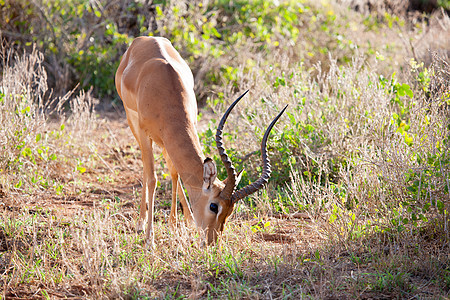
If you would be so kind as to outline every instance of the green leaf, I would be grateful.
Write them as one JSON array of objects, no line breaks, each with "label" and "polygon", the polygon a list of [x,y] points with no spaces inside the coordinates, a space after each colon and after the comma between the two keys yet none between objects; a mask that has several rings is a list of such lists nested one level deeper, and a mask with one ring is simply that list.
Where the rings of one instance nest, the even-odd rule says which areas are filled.
[{"label": "green leaf", "polygon": [[294,115],[288,112],[285,113],[288,115],[288,116],[291,122],[291,124],[295,124],[297,123],[295,119]]},{"label": "green leaf", "polygon": [[22,186],[22,182],[20,179],[18,183],[13,186],[18,189],[19,188]]},{"label": "green leaf", "polygon": [[422,209],[422,210],[424,213],[429,211],[430,206],[431,208],[431,203],[427,202],[429,203],[426,203]]},{"label": "green leaf", "polygon": [[319,250],[316,250],[315,255],[316,259],[319,260],[320,260],[320,255]]},{"label": "green leaf", "polygon": [[85,5],[81,4],[76,7],[77,11],[77,15],[81,18],[83,16],[84,6]]},{"label": "green leaf", "polygon": [[330,224],[331,223],[334,223],[337,218],[338,217],[334,214],[332,214],[329,219]]},{"label": "green leaf", "polygon": [[441,200],[437,200],[437,207],[440,213],[442,213],[444,210],[444,204]]},{"label": "green leaf", "polygon": [[221,34],[217,31],[217,29],[213,27],[212,30],[213,34],[218,38],[221,38]]},{"label": "green leaf", "polygon": [[427,222],[428,222],[428,219],[425,215],[421,214],[420,213],[419,217],[422,221]]},{"label": "green leaf", "polygon": [[413,93],[411,89],[407,89],[409,90],[406,90],[406,95],[410,98],[412,99],[413,97]]},{"label": "green leaf", "polygon": [[405,131],[404,133],[404,135],[405,143],[409,146],[411,146],[413,141],[413,138],[409,136],[408,135]]},{"label": "green leaf", "polygon": [[158,16],[162,16],[163,14],[163,12],[160,6],[156,6],[155,8],[157,15]]}]

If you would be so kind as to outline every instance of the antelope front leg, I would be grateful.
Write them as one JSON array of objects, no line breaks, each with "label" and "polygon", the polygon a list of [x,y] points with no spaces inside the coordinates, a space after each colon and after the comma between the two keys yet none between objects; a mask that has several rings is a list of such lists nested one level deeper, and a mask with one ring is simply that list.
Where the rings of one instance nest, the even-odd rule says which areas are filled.
[{"label": "antelope front leg", "polygon": [[147,202],[148,197],[147,192],[148,194],[148,189],[147,180],[145,179],[145,175],[144,175],[142,192],[140,206],[140,210],[139,217],[137,222],[136,229],[137,233],[140,233],[145,231],[145,226],[147,219],[148,200]]},{"label": "antelope front leg", "polygon": [[164,157],[171,176],[172,182],[172,196],[171,209],[169,217],[169,224],[173,227],[175,228],[177,224],[177,196],[178,178],[179,176],[174,166],[172,161],[169,156],[165,148],[162,153]]},{"label": "antelope front leg", "polygon": [[173,227],[175,228],[177,225],[177,192],[178,178],[176,178],[172,177],[172,197],[171,210],[169,218],[169,224]]},{"label": "antelope front leg", "polygon": [[179,198],[187,224],[191,225],[194,223],[191,209],[183,189],[178,172],[176,175],[172,175],[172,201],[171,210],[169,218],[169,223],[175,228],[177,224],[177,194]]},{"label": "antelope front leg", "polygon": [[[144,156],[142,151],[142,158],[144,165],[144,172],[143,185],[140,206],[140,212],[136,227],[138,233],[145,231],[145,226],[147,219],[148,202],[149,194],[148,190],[149,190],[148,184],[147,173],[145,166]],[[138,143],[141,150],[151,148],[151,144],[149,147],[149,138],[144,135],[141,137],[139,126],[138,116],[136,112],[128,109],[125,104],[125,109],[128,123],[132,132]],[[144,144],[140,142],[143,140]]]},{"label": "antelope front leg", "polygon": [[171,176],[172,182],[172,199],[171,210],[169,218],[169,222],[171,226],[176,227],[177,221],[177,193],[179,197],[181,204],[183,208],[183,212],[188,223],[192,223],[193,219],[191,210],[186,198],[178,173],[174,166],[172,161],[169,156],[165,148],[163,151],[163,155],[167,164]]},{"label": "antelope front leg", "polygon": [[157,179],[154,165],[153,148],[153,143],[151,139],[147,136],[143,130],[140,130],[140,135],[142,158],[144,170],[144,175],[143,194],[142,196],[140,214],[138,224],[138,231],[140,226],[144,229],[145,219],[147,219],[146,237],[147,241],[147,247],[152,248],[154,247],[153,214],[154,216],[154,202]]},{"label": "antelope front leg", "polygon": [[193,225],[194,223],[192,212],[191,208],[188,202],[180,179],[178,177],[178,193],[180,200],[180,202],[183,208],[183,213],[187,222],[189,225]]}]

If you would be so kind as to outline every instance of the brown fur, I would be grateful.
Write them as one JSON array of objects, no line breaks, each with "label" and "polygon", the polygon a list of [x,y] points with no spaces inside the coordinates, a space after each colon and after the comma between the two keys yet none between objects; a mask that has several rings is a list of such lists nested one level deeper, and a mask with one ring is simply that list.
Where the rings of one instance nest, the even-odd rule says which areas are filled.
[{"label": "brown fur", "polygon": [[[141,149],[144,171],[143,191],[137,230],[143,230],[147,219],[146,235],[149,244],[154,245],[153,216],[156,178],[153,154],[153,141],[162,147],[164,156],[170,171],[173,185],[172,192],[172,207],[169,220],[172,224],[176,224],[176,199],[178,191],[182,205],[186,208],[185,216],[188,221],[194,220],[197,226],[205,230],[208,244],[217,239],[217,233],[222,231],[227,218],[232,213],[234,205],[230,200],[221,199],[219,195],[225,184],[216,178],[217,171],[214,162],[210,160],[205,161],[196,130],[197,116],[197,103],[193,89],[194,83],[192,71],[167,39],[159,37],[139,37],[134,40],[123,56],[115,77],[117,91],[123,102],[130,127]],[[180,177],[186,187],[192,207],[192,214],[181,187]],[[209,209],[212,202],[220,207],[217,215]]]}]

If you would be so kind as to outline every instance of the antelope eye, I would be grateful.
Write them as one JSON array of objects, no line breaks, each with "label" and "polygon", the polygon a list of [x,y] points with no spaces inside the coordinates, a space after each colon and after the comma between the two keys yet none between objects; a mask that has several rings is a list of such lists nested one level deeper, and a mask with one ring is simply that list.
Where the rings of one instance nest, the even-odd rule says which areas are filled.
[{"label": "antelope eye", "polygon": [[216,214],[218,213],[218,205],[215,203],[211,203],[210,206],[210,210]]}]

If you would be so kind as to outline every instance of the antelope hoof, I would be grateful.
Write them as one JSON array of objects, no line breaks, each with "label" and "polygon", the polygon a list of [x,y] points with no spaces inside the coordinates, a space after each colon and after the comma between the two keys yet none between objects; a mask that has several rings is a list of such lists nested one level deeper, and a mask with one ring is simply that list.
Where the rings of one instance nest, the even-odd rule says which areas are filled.
[{"label": "antelope hoof", "polygon": [[175,217],[171,216],[170,215],[168,222],[171,228],[174,229],[177,227],[177,219]]},{"label": "antelope hoof", "polygon": [[139,219],[137,225],[136,224],[136,229],[137,233],[141,233],[145,232],[145,226],[146,221],[142,219]]},{"label": "antelope hoof", "polygon": [[155,244],[153,239],[147,239],[146,244],[146,249],[152,252],[154,251],[156,247],[155,248]]},{"label": "antelope hoof", "polygon": [[153,252],[153,251],[155,248],[154,238],[154,234],[151,229],[148,228],[146,235],[146,249]]},{"label": "antelope hoof", "polygon": [[186,216],[185,214],[185,221],[188,226],[192,226],[196,224],[195,223],[192,216],[187,214]]}]

